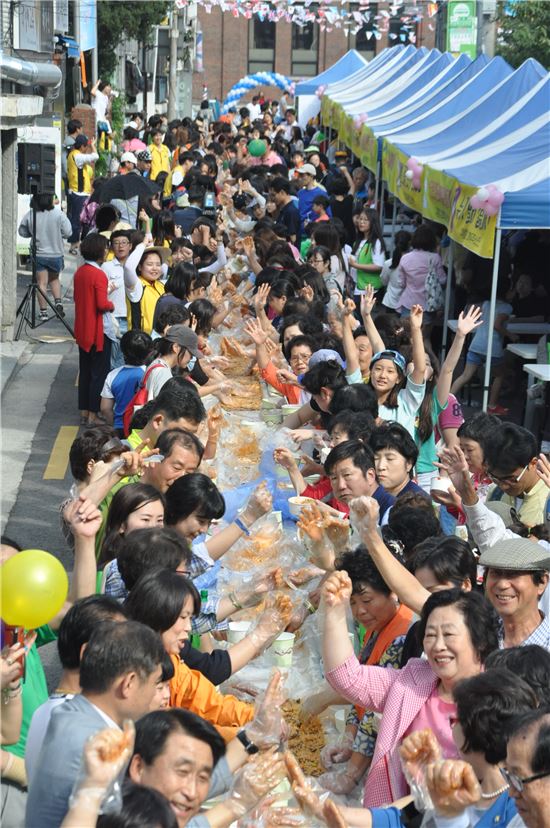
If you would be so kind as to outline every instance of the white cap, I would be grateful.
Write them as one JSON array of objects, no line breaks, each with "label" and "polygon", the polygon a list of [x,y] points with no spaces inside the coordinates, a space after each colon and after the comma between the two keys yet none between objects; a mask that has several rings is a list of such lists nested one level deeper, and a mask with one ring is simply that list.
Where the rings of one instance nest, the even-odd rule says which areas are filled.
[{"label": "white cap", "polygon": [[121,163],[130,162],[134,164],[135,165],[137,165],[137,159],[134,153],[129,151],[122,153],[121,159]]},{"label": "white cap", "polygon": [[301,167],[297,168],[297,173],[301,175],[302,174],[308,174],[314,177],[316,176],[317,170],[313,164],[305,163]]}]

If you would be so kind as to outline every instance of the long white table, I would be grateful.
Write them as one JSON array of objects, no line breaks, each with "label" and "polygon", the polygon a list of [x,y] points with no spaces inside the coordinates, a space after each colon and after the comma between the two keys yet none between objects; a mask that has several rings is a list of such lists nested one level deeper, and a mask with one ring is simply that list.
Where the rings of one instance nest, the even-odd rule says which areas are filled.
[{"label": "long white table", "polygon": [[[550,334],[550,323],[542,322],[536,322],[532,323],[526,322],[517,322],[509,321],[506,325],[506,330],[511,333],[515,334],[532,335],[537,335]],[[458,322],[458,320],[454,319],[452,320],[448,320],[447,324],[449,329],[456,333]]]},{"label": "long white table", "polygon": [[524,427],[531,430],[534,417],[535,401],[530,398],[529,391],[537,380],[547,383],[550,382],[550,364],[525,364],[522,369],[528,374],[528,389],[524,420]]},{"label": "long white table", "polygon": [[511,343],[507,345],[507,350],[525,360],[529,362],[536,360],[537,356],[537,343]]}]

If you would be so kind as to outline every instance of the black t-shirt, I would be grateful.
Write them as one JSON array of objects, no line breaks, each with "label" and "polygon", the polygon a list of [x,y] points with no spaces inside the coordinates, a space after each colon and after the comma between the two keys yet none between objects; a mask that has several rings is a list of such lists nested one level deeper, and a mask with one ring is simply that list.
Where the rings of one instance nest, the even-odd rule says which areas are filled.
[{"label": "black t-shirt", "polygon": [[192,647],[188,640],[184,645],[180,652],[180,656],[187,666],[191,669],[197,670],[200,672],[216,686],[227,680],[231,675],[232,671],[230,655],[226,650],[217,649],[209,653],[204,653]]}]

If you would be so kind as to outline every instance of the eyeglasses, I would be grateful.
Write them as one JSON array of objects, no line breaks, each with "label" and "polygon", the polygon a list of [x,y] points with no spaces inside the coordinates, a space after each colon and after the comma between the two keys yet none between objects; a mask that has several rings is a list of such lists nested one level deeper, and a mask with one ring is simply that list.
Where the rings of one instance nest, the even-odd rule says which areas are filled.
[{"label": "eyeglasses", "polygon": [[525,785],[530,783],[533,781],[550,776],[550,770],[542,772],[526,777],[522,778],[511,772],[505,768],[500,768],[501,774],[508,785],[520,793],[523,791]]},{"label": "eyeglasses", "polygon": [[488,471],[488,476],[496,483],[507,483],[513,485],[520,482],[525,473],[529,467],[531,461],[529,461],[522,470],[519,475],[515,476],[508,475],[510,476],[499,477],[492,473],[493,472]]}]

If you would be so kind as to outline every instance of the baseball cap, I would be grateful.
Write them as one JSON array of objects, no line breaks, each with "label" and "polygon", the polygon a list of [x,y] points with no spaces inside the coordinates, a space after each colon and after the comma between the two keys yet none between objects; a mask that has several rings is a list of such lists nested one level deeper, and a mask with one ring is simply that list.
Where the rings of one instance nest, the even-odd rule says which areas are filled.
[{"label": "baseball cap", "polygon": [[483,566],[512,571],[550,571],[550,551],[539,543],[534,542],[526,538],[516,537],[518,538],[499,541],[481,554],[478,563]]},{"label": "baseball cap", "polygon": [[381,359],[386,359],[392,361],[404,374],[406,371],[406,363],[404,357],[398,352],[394,350],[386,350],[375,353],[371,360],[370,367],[372,367],[375,363]]},{"label": "baseball cap", "polygon": [[320,153],[320,148],[316,145],[309,145],[304,151],[305,154]]},{"label": "baseball cap", "polygon": [[311,164],[305,163],[295,171],[300,175],[303,174],[307,174],[311,175],[315,177],[317,172],[315,166]]},{"label": "baseball cap", "polygon": [[345,371],[345,363],[337,351],[330,349],[321,349],[314,352],[309,360],[308,367],[310,368],[321,362],[328,361],[336,361],[341,368]]},{"label": "baseball cap", "polygon": [[203,357],[198,348],[198,338],[195,332],[190,328],[182,324],[171,325],[164,335],[164,338],[179,345],[187,350],[195,357],[199,359]]},{"label": "baseball cap", "polygon": [[149,149],[144,149],[137,153],[137,160],[142,162],[151,161],[152,157],[151,153]]},{"label": "baseball cap", "polygon": [[79,148],[88,144],[88,137],[82,134],[77,136],[74,142],[74,146],[75,148]]},{"label": "baseball cap", "polygon": [[121,163],[130,162],[134,164],[137,164],[137,159],[134,153],[130,151],[127,151],[122,154],[121,159]]}]

